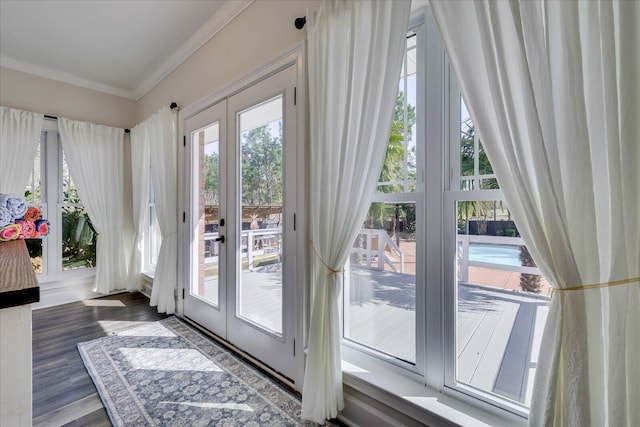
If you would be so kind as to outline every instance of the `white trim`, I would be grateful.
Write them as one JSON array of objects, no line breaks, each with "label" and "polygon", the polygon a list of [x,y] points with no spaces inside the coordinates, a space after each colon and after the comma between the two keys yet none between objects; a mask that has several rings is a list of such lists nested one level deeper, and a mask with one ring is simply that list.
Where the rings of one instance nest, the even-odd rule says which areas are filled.
[{"label": "white trim", "polygon": [[[266,78],[290,65],[300,62],[304,51],[304,41],[299,41],[289,48],[283,51],[272,59],[262,64],[252,71],[245,74],[236,80],[220,89],[181,109],[179,113],[179,122],[182,123],[186,119],[200,112],[222,100],[229,97],[255,83]],[[301,91],[298,91],[298,97]]]},{"label": "white trim", "polygon": [[94,274],[73,279],[65,279],[40,286],[40,301],[36,303],[32,304],[33,310],[38,309],[55,306],[88,299],[104,296],[93,292],[92,288],[94,280]]},{"label": "white trim", "polygon": [[[426,425],[457,425],[490,426],[494,427],[503,426],[523,426],[527,423],[526,419],[507,411],[494,411],[495,407],[480,401],[476,398],[469,398],[448,389],[443,392],[436,391],[423,385],[418,381],[384,368],[383,362],[373,360],[358,356],[357,352],[353,352],[349,355],[350,363],[343,361],[343,381],[345,385],[352,388],[406,416]],[[384,407],[380,405],[377,410],[385,411]],[[389,416],[393,417],[392,411],[387,411]]]},{"label": "white trim", "polygon": [[101,83],[49,68],[11,58],[5,55],[0,55],[0,66],[45,78],[136,101],[139,100],[161,81],[177,68],[195,52],[220,31],[256,0],[235,0],[227,2],[179,48],[148,77],[138,84],[136,88],[132,90]]},{"label": "white trim", "polygon": [[45,78],[104,93],[132,100],[136,100],[134,92],[124,89],[100,83],[90,80],[81,78],[74,75],[49,68],[26,62],[13,59],[4,55],[0,55],[0,66]]},{"label": "white trim", "polygon": [[190,37],[188,41],[177,50],[152,74],[141,82],[132,93],[133,99],[139,100],[161,81],[177,68],[202,46],[219,32],[236,17],[255,1],[253,0],[235,0],[226,2],[217,12]]},{"label": "white trim", "polygon": [[[298,165],[296,175],[299,182],[305,185],[298,185],[296,207],[296,244],[301,248],[306,247],[308,236],[307,226],[304,220],[307,204],[306,186],[308,172],[307,165],[306,96],[305,41],[301,40],[263,64],[220,89],[181,109],[178,115],[178,142],[186,137],[184,122],[189,118],[292,65],[297,67],[296,137],[298,144],[297,157]],[[297,309],[295,323],[296,355],[297,369],[294,386],[298,391],[302,391],[304,367],[303,349],[306,336],[308,309]],[[178,258],[178,278],[176,315],[184,318],[184,300],[180,297],[189,284],[184,281],[189,275],[190,260],[188,250]],[[191,181],[188,169],[184,157],[190,155],[179,142],[178,149],[178,189],[186,189]],[[189,245],[190,235],[187,224],[180,222],[178,230],[179,245]],[[178,212],[187,212],[189,204],[189,191],[179,191],[178,204]],[[296,278],[306,283],[307,273],[305,267],[307,259],[297,261]],[[305,303],[307,289],[300,286],[295,289],[293,298],[302,308]]]}]

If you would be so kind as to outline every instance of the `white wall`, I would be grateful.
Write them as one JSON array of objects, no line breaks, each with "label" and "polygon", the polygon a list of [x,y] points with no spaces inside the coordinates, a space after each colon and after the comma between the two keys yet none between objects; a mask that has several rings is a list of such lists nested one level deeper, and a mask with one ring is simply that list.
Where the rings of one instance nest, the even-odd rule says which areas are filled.
[{"label": "white wall", "polygon": [[[0,67],[0,105],[23,110],[121,128],[130,128],[134,122],[135,101],[10,69]],[[88,277],[83,280],[73,279],[41,284],[41,301],[33,306],[37,308],[61,304],[98,295],[91,292],[93,277]],[[123,193],[125,198],[125,228],[133,231],[132,205],[129,137],[125,133],[125,160]]]},{"label": "white wall", "polygon": [[183,108],[214,93],[273,59],[277,55],[305,38],[307,29],[297,30],[293,25],[295,18],[303,16],[319,7],[321,0],[257,0],[206,43],[180,66],[140,99],[136,107],[136,123],[143,121],[164,106],[174,101]]},{"label": "white wall", "polygon": [[135,123],[135,101],[72,85],[6,68],[0,68],[0,105],[12,108],[36,112],[43,114],[123,128],[130,128]]}]

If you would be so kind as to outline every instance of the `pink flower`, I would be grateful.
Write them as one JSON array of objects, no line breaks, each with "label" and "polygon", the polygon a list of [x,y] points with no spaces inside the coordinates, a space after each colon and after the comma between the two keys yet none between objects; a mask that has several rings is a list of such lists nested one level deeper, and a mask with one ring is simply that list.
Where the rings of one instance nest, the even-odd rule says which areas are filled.
[{"label": "pink flower", "polygon": [[18,239],[21,233],[21,226],[18,224],[10,224],[3,227],[0,231],[0,241],[6,242],[7,241]]},{"label": "pink flower", "polygon": [[15,223],[21,226],[21,231],[19,237],[20,239],[24,239],[35,238],[38,236],[38,231],[37,233],[35,225],[32,221],[24,220],[16,220]]},{"label": "pink flower", "polygon": [[47,236],[49,232],[49,228],[50,224],[48,220],[44,219],[40,219],[36,221],[35,222],[35,227],[38,234],[38,235],[42,237]]}]

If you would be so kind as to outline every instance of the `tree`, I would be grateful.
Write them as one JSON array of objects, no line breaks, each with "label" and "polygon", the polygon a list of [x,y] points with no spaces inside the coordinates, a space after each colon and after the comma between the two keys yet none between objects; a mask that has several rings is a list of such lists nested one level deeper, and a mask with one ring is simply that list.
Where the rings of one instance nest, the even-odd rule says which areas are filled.
[{"label": "tree", "polygon": [[205,205],[215,205],[219,203],[219,153],[215,150],[213,153],[204,155],[204,187]]},{"label": "tree", "polygon": [[[460,152],[460,176],[475,176],[476,157],[478,162],[478,175],[484,175],[493,174],[493,169],[486,154],[481,143],[479,143],[477,153],[475,149],[475,130],[473,124],[469,118],[467,121],[463,122],[461,127]],[[469,219],[475,217],[481,217],[486,219],[488,213],[492,208],[492,203],[487,201],[462,201],[458,203],[458,226],[461,231],[464,230],[465,235],[469,233]],[[479,183],[480,189],[497,189],[499,188],[496,178],[489,178],[487,179],[481,179]],[[473,189],[472,180],[463,180],[461,190],[469,190]]]},{"label": "tree", "polygon": [[[524,273],[520,273],[520,286],[523,291],[535,293],[540,293],[542,285],[541,284],[541,279],[540,275]],[[529,251],[523,244],[520,248],[520,253],[519,258],[521,262],[522,266],[529,267],[537,267]]]},{"label": "tree", "polygon": [[[416,121],[416,107],[407,103],[406,110],[406,135],[405,131],[405,94],[401,90],[397,96],[390,131],[389,139],[383,164],[378,181],[385,184],[378,185],[378,191],[385,193],[394,193],[407,191],[404,187],[405,183],[405,155],[407,160],[406,165],[407,180],[415,182],[416,176],[415,148],[407,150],[405,144],[413,138],[413,131]],[[371,206],[367,218],[368,226],[373,227],[374,221],[378,221],[383,227],[386,219],[390,220],[390,232],[395,233],[396,210],[395,206],[387,206],[381,202],[373,202]],[[405,211],[402,216],[407,216]],[[415,229],[415,224],[410,228]]]},{"label": "tree", "polygon": [[278,136],[272,136],[271,123],[245,132],[242,139],[242,202],[246,205],[281,205],[283,200],[282,175],[282,127],[280,123]]}]

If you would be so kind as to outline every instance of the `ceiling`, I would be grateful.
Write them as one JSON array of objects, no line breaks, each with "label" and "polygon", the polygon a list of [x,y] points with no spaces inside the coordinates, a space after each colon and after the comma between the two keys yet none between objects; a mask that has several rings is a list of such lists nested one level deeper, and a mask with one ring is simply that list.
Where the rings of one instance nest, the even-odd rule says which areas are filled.
[{"label": "ceiling", "polygon": [[84,1],[62,0],[0,0],[0,66],[9,68],[136,100],[144,95],[250,4],[254,0],[155,0],[100,0]]}]

